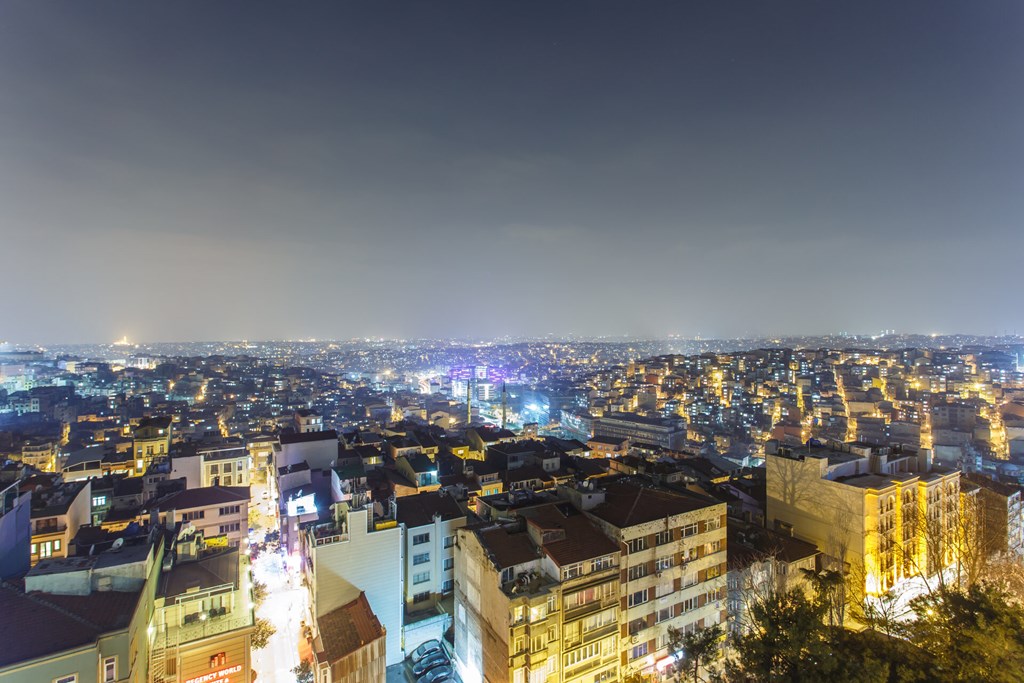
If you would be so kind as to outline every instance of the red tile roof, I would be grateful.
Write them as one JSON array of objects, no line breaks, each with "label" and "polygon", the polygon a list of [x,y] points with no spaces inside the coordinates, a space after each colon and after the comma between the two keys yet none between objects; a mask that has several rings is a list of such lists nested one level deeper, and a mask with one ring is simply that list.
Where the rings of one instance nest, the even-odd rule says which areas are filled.
[{"label": "red tile roof", "polygon": [[323,649],[322,653],[326,661],[332,664],[355,652],[360,648],[384,636],[386,632],[370,607],[364,593],[361,592],[358,598],[349,603],[319,617],[318,623]]}]

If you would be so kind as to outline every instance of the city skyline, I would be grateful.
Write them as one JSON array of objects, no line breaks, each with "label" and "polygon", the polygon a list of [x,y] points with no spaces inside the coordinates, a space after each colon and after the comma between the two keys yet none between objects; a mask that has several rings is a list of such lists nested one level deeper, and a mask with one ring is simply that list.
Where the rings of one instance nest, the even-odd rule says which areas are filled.
[{"label": "city skyline", "polygon": [[[782,7],[754,6],[558,4],[390,6],[351,4],[295,9],[256,4],[145,6],[13,3],[0,8],[0,86],[6,94],[0,126],[0,223],[10,282],[32,282],[4,301],[0,337],[19,343],[111,339],[200,339],[596,335],[740,337],[890,329],[1001,334],[1022,329],[1012,272],[1024,241],[1020,116],[1024,107],[1016,77],[1024,63],[1019,4],[871,3],[846,8],[799,2]],[[61,277],[38,278],[41,263]]]}]

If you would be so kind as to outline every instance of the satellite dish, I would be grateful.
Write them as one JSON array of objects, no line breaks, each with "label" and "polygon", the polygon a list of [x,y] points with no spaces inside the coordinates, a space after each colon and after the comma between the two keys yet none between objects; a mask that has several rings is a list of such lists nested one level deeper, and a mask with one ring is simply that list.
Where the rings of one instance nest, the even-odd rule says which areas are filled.
[{"label": "satellite dish", "polygon": [[111,551],[115,552],[120,550],[124,545],[124,538],[118,538],[112,543]]}]

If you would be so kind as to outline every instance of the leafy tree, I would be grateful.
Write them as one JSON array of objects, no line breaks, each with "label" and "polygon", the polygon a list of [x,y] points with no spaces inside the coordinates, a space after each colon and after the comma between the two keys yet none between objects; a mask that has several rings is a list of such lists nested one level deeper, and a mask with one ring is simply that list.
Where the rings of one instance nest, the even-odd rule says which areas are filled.
[{"label": "leafy tree", "polygon": [[254,630],[251,636],[251,642],[252,648],[257,650],[265,648],[269,643],[270,638],[276,633],[276,629],[270,621],[264,618],[256,617],[254,624]]},{"label": "leafy tree", "polygon": [[829,655],[824,636],[823,618],[828,608],[824,603],[810,601],[802,590],[796,588],[768,594],[748,607],[750,627],[748,631],[733,638],[735,659],[726,666],[730,676],[733,680],[766,681],[788,681],[811,680],[808,674],[818,670]]},{"label": "leafy tree", "polygon": [[675,663],[675,672],[679,674],[692,672],[692,679],[694,683],[698,683],[700,669],[702,665],[706,667],[720,656],[720,646],[724,636],[724,630],[721,625],[717,624],[710,627],[698,629],[694,631],[686,633],[674,628],[669,627],[669,641],[671,651],[685,653],[683,658]]},{"label": "leafy tree", "polygon": [[265,583],[255,580],[254,579],[252,586],[252,592],[254,603],[258,606],[263,604],[268,594],[268,589]]},{"label": "leafy tree", "polygon": [[298,665],[292,668],[291,672],[296,676],[296,683],[314,683],[314,672],[310,661],[306,659],[302,659]]},{"label": "leafy tree", "polygon": [[972,586],[962,592],[947,588],[915,599],[910,605],[917,618],[906,625],[905,634],[908,639],[933,656],[939,679],[949,681],[989,681],[995,683],[1019,681],[1024,670],[1024,609],[1014,603],[1003,589],[985,583]]}]

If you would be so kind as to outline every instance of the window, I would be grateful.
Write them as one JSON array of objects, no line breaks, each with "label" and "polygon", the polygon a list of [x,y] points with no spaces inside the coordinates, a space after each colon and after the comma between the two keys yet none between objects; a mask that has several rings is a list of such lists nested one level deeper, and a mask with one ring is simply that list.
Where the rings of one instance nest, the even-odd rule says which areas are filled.
[{"label": "window", "polygon": [[425,602],[423,601],[429,600],[430,596],[429,590],[428,592],[424,592],[418,593],[413,596],[413,602],[416,603]]},{"label": "window", "polygon": [[640,658],[646,656],[648,653],[648,643],[642,643],[632,648],[630,654],[630,659],[632,660]]},{"label": "window", "polygon": [[656,559],[655,564],[655,570],[659,572],[669,569],[673,566],[674,562],[674,557],[670,555]]},{"label": "window", "polygon": [[430,534],[428,533],[413,535],[413,545],[419,545],[430,541]]},{"label": "window", "polygon": [[580,648],[572,651],[564,655],[564,666],[568,668],[599,656],[601,652],[600,643],[590,643]]},{"label": "window", "polygon": [[92,507],[101,507],[106,505],[107,499],[106,495],[101,495],[97,496],[92,496]]},{"label": "window", "polygon": [[112,683],[117,680],[117,674],[116,657],[108,657],[103,660],[103,683]]},{"label": "window", "polygon": [[54,551],[60,551],[61,547],[61,540],[56,538],[53,542],[53,547]]},{"label": "window", "polygon": [[629,568],[627,573],[629,581],[637,580],[647,575],[648,573],[646,564],[643,564],[635,566]]},{"label": "window", "polygon": [[613,558],[609,555],[604,557],[598,558],[591,561],[591,566],[590,571],[595,572],[610,568],[613,566]]},{"label": "window", "polygon": [[223,477],[223,485],[226,486],[231,486],[233,482],[232,481],[232,477],[228,475]]},{"label": "window", "polygon": [[47,558],[52,556],[52,549],[51,542],[46,542],[39,544],[39,556],[42,558]]},{"label": "window", "polygon": [[209,471],[211,475],[215,475],[219,474],[220,470],[218,464],[211,464],[209,468]]},{"label": "window", "polygon": [[643,617],[631,620],[628,624],[628,632],[631,637],[635,635],[647,627],[646,617]]},{"label": "window", "polygon": [[721,550],[721,540],[716,540],[706,544],[705,554],[710,554],[718,552]]},{"label": "window", "polygon": [[659,624],[672,618],[672,611],[673,611],[671,607],[661,609],[657,610],[655,617],[655,623]]},{"label": "window", "polygon": [[636,591],[628,596],[628,607],[636,606],[648,602],[648,589],[642,589],[644,590]]},{"label": "window", "polygon": [[443,569],[446,571],[452,570],[454,567],[454,558],[445,558],[443,564]]},{"label": "window", "polygon": [[441,592],[446,594],[452,592],[454,587],[454,580],[447,580],[442,583]]},{"label": "window", "polygon": [[583,574],[583,568],[581,563],[576,563],[562,568],[562,580],[566,580],[578,577]]},{"label": "window", "polygon": [[682,612],[688,612],[697,609],[699,605],[698,597],[692,597],[685,600],[681,603],[682,607]]},{"label": "window", "polygon": [[705,526],[706,531],[716,530],[721,528],[721,518],[715,518],[706,521]]},{"label": "window", "polygon": [[219,525],[219,534],[225,534],[231,532],[235,532],[240,531],[240,525],[239,521],[234,523],[225,525]]},{"label": "window", "polygon": [[633,553],[642,551],[648,548],[647,537],[641,537],[639,538],[633,539],[627,542],[627,548],[629,553]]},{"label": "window", "polygon": [[429,553],[421,553],[413,556],[413,564],[417,565],[428,563],[430,558]]},{"label": "window", "polygon": [[706,571],[706,579],[710,579],[715,578],[721,575],[721,568],[718,564],[710,567]]},{"label": "window", "polygon": [[663,545],[669,543],[673,540],[672,537],[672,530],[666,530],[657,533],[655,539],[655,545]]},{"label": "window", "polygon": [[698,533],[698,523],[692,523],[682,527],[682,537],[688,537],[694,535]]},{"label": "window", "polygon": [[452,535],[444,538],[443,548],[448,548],[453,547],[456,543],[456,535]]},{"label": "window", "polygon": [[414,585],[429,582],[430,578],[430,571],[418,573],[413,575],[413,581]]},{"label": "window", "polygon": [[234,506],[219,507],[219,514],[223,516],[224,515],[239,514],[241,509],[241,505],[232,505]]},{"label": "window", "polygon": [[204,518],[205,514],[205,510],[199,510],[197,511],[192,511],[183,513],[182,518],[183,521],[191,521]]},{"label": "window", "polygon": [[63,676],[54,679],[54,683],[77,683],[77,674],[71,674]]}]

